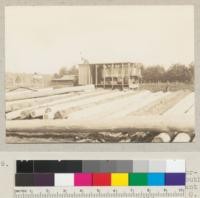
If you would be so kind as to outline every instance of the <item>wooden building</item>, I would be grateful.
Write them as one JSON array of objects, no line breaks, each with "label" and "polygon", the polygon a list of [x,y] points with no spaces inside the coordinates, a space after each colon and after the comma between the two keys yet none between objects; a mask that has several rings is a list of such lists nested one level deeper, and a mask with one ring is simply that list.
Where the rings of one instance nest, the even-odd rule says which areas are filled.
[{"label": "wooden building", "polygon": [[111,88],[118,87],[122,87],[137,88],[141,79],[141,65],[139,64],[127,62],[122,62],[118,63],[98,63],[88,64],[90,63],[79,64],[79,84],[82,85],[93,84],[97,87],[113,87]]},{"label": "wooden building", "polygon": [[51,86],[57,87],[72,86],[73,86],[77,85],[78,81],[77,83],[78,80],[78,76],[74,75],[64,75],[64,76],[60,78],[56,78],[52,79],[51,84],[53,85]]}]

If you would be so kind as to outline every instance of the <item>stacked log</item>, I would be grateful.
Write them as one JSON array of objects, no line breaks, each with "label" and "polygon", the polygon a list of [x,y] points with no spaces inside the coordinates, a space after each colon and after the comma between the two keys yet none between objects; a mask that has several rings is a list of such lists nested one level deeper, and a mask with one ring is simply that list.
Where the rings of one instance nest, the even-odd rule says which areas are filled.
[{"label": "stacked log", "polygon": [[33,118],[44,117],[42,116],[46,113],[44,112],[52,112],[51,108],[52,109],[58,109],[56,108],[60,107],[64,108],[65,105],[70,104],[73,102],[78,103],[78,101],[81,101],[90,97],[93,97],[105,94],[109,92],[105,90],[98,90],[100,91],[93,92],[83,93],[80,95],[64,99],[58,100],[55,101],[50,103],[46,103],[46,104],[36,108],[32,109],[30,113],[30,116]]},{"label": "stacked log", "polygon": [[123,98],[127,96],[133,95],[136,93],[130,92],[120,92],[116,91],[118,92],[113,92],[103,95],[103,97],[99,97],[93,98],[94,99],[89,101],[87,100],[85,104],[82,100],[83,103],[78,105],[79,106],[73,106],[65,109],[59,110],[55,113],[55,118],[58,119],[62,119],[70,117],[70,113],[74,113],[79,112],[82,110],[90,108],[94,108],[94,107],[102,104],[106,104],[106,103],[111,101],[113,102],[115,98],[119,98],[117,97]]},{"label": "stacked log", "polygon": [[87,92],[80,95],[65,95],[65,93],[62,99],[59,99],[52,102],[48,102],[43,104],[43,100],[40,105],[40,100],[37,104],[37,105],[26,108],[20,109],[16,111],[11,112],[6,114],[6,119],[10,120],[19,118],[22,119],[29,118],[31,115],[33,118],[43,116],[44,112],[47,107],[58,105],[72,101],[82,100],[83,99],[88,97],[89,96],[102,94],[107,92],[109,91],[99,90],[99,91],[93,92]]},{"label": "stacked log", "polygon": [[136,111],[130,113],[129,115],[162,115],[167,111],[170,109],[179,102],[186,96],[189,94],[189,91],[179,91],[175,92],[166,92],[164,97],[161,98],[153,102],[148,104],[142,108],[141,108]]},{"label": "stacked log", "polygon": [[[55,90],[51,88],[43,90],[30,90],[19,92],[9,92],[6,97],[6,129],[8,137],[13,137],[18,138],[22,137],[29,138],[41,138],[45,141],[50,142],[54,139],[71,138],[71,142],[104,142],[108,141],[117,142],[141,142],[150,141],[158,143],[167,142],[190,142],[194,141],[194,94],[188,91],[168,92],[152,92],[144,90],[137,91],[129,90],[124,91],[99,89],[94,90],[94,86],[79,86],[77,87],[68,87]],[[44,140],[46,138],[51,140]]]},{"label": "stacked log", "polygon": [[94,85],[85,85],[87,86],[83,86],[69,87],[63,88],[51,90],[47,90],[35,92],[20,94],[21,93],[14,95],[9,96],[11,95],[6,96],[6,101],[13,101],[26,99],[35,98],[50,96],[55,95],[63,94],[73,92],[77,92],[89,90],[94,90]]},{"label": "stacked log", "polygon": [[61,99],[68,98],[75,95],[79,95],[80,93],[81,92],[78,92],[74,93],[70,93],[59,95],[45,97],[39,98],[27,99],[14,101],[8,102],[6,102],[6,113],[9,112],[14,111],[25,108],[35,106],[39,104],[44,104],[46,103],[55,101]]},{"label": "stacked log", "polygon": [[123,97],[118,97],[118,99],[116,100],[109,101],[105,103],[100,104],[93,107],[81,110],[77,112],[71,113],[69,118],[67,119],[79,119],[86,118],[101,119],[109,115],[110,115],[116,111],[119,113],[118,109],[123,109],[123,108],[128,102],[131,103],[133,99],[139,97],[144,96],[148,93],[150,92],[146,91],[129,91],[130,94],[126,95]]},{"label": "stacked log", "polygon": [[[108,117],[113,118],[118,118],[126,116],[135,111],[142,108],[146,105],[154,101],[158,100],[163,97],[167,94],[168,95],[167,93],[159,92],[156,93],[153,93],[149,95],[149,93],[147,93],[147,96],[149,96],[145,99],[147,100],[141,100],[141,97],[146,97],[143,95],[139,97],[135,97],[132,101],[131,99],[130,101],[126,103],[126,107],[125,105],[122,110],[118,113],[112,113],[112,115],[108,115]],[[144,113],[143,115],[145,115]]]}]

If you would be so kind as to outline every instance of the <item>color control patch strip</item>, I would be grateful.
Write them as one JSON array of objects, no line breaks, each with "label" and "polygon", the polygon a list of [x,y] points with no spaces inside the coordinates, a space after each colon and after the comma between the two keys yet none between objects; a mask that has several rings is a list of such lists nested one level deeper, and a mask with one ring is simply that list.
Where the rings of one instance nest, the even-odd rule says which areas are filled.
[{"label": "color control patch strip", "polygon": [[85,161],[77,160],[68,160],[64,161],[48,160],[38,160],[34,161],[17,161],[17,172],[15,176],[15,186],[55,186],[59,187],[76,186],[185,186],[186,181],[185,160],[165,160],[161,161],[155,160],[151,161],[145,160],[96,160],[83,160]]}]

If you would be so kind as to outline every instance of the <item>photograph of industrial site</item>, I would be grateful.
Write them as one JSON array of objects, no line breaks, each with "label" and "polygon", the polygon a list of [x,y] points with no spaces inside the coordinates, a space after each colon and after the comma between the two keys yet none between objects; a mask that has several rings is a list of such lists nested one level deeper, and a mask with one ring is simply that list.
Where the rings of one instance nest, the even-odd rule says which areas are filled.
[{"label": "photograph of industrial site", "polygon": [[195,72],[194,49],[194,10],[192,6],[87,6],[77,6],[10,6],[5,8],[5,109],[6,131],[6,143],[12,144],[37,143],[159,143],[195,142],[195,99],[194,80]]}]

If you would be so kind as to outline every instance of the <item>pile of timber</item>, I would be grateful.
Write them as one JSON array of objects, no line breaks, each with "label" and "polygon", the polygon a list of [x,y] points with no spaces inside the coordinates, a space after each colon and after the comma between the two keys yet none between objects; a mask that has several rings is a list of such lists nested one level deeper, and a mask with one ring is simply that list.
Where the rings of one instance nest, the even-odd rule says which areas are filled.
[{"label": "pile of timber", "polygon": [[76,95],[80,95],[83,91],[85,93],[92,91],[94,91],[94,86],[92,85],[86,85],[88,86],[67,87],[68,88],[55,89],[49,88],[36,91],[34,90],[28,90],[20,92],[10,92],[6,93],[6,115],[7,119],[15,119],[20,117],[16,115],[21,114],[21,111],[29,110],[32,108],[40,108],[40,106],[45,105],[47,106],[55,103],[56,104],[63,101],[68,100]]},{"label": "pile of timber", "polygon": [[[153,93],[146,90],[129,90],[121,91],[117,90],[95,89],[93,85],[70,87],[57,89],[49,88],[41,90],[37,90],[9,91],[6,95],[6,129],[8,137],[25,137],[46,139],[50,138],[49,142],[59,137],[68,138],[74,136],[73,142],[88,142],[106,142],[106,139],[114,143],[116,139],[121,142],[137,142],[137,140],[143,142],[147,141],[158,142],[191,142],[194,138],[194,94],[188,91],[168,92],[157,92]],[[78,137],[85,137],[85,139],[77,138]]]},{"label": "pile of timber", "polygon": [[50,120],[34,120],[16,121],[18,120],[11,121],[7,121],[7,137],[16,137],[23,137],[26,143],[33,143],[35,137],[35,143],[38,143],[38,138],[42,142],[102,142],[154,142],[158,143],[179,142],[191,142],[194,137],[194,121],[186,116],[175,120],[171,118],[160,116],[150,116],[146,117],[142,116],[130,116],[122,119],[109,119],[93,120],[83,119],[74,121],[70,120],[54,120],[54,123]]},{"label": "pile of timber", "polygon": [[35,98],[50,96],[63,94],[73,92],[77,92],[89,90],[94,89],[94,86],[92,85],[88,85],[84,86],[68,87],[65,88],[55,89],[47,89],[40,91],[29,91],[22,94],[19,92],[20,93],[10,94],[6,94],[6,101],[13,101],[26,99]]}]

